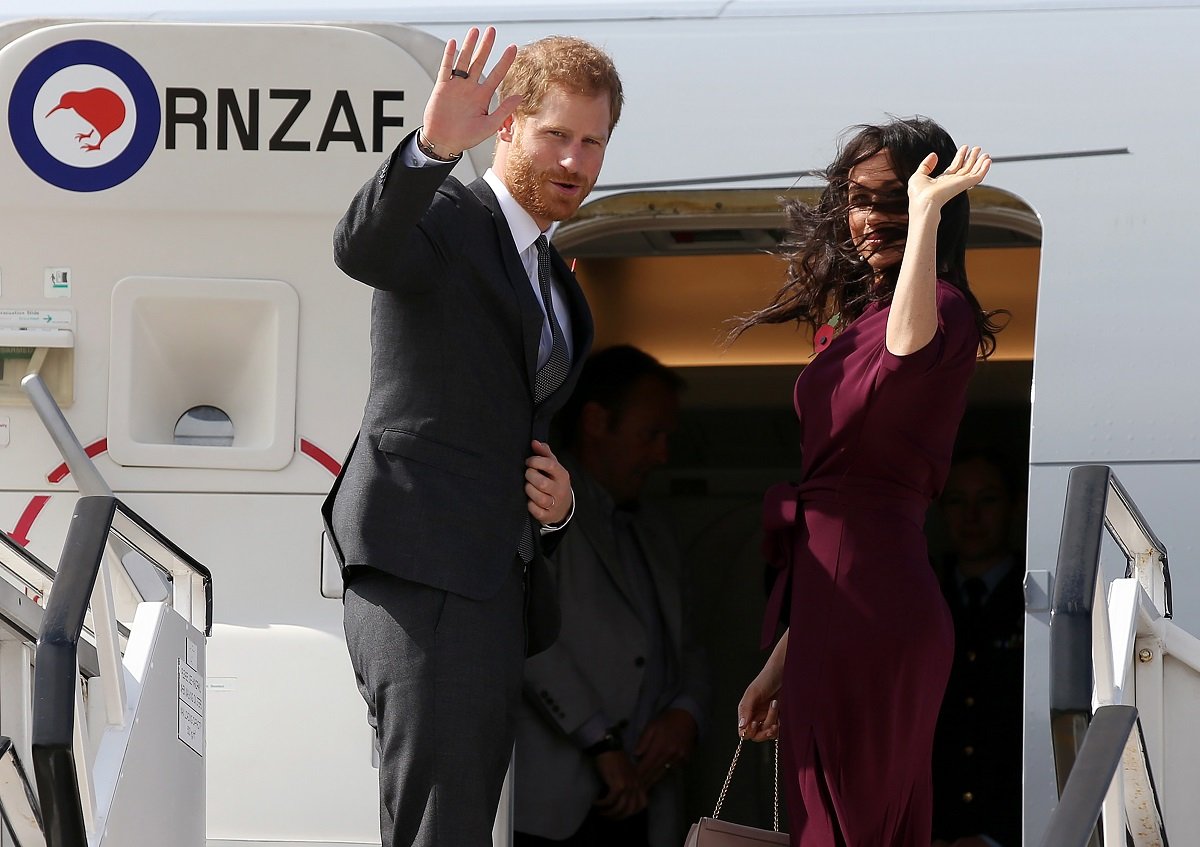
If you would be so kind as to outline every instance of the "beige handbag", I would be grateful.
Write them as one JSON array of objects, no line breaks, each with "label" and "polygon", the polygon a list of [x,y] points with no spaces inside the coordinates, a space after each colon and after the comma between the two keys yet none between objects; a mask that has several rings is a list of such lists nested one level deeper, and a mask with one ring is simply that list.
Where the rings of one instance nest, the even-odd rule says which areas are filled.
[{"label": "beige handbag", "polygon": [[730,768],[711,818],[705,817],[691,827],[684,847],[766,847],[770,845],[789,845],[789,835],[779,831],[779,758],[778,739],[774,741],[775,776],[774,781],[774,832],[718,820],[744,741],[740,738]]}]

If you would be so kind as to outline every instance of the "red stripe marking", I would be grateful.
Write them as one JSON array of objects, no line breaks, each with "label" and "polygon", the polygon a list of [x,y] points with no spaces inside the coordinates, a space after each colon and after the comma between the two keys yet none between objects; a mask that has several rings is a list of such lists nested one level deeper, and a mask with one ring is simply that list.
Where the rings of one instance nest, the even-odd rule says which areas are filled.
[{"label": "red stripe marking", "polygon": [[[93,458],[107,451],[107,438],[105,437],[96,441],[84,448],[86,454],[89,458]],[[69,469],[64,461],[46,476],[50,483],[59,483],[69,475]]]},{"label": "red stripe marking", "polygon": [[341,464],[327,453],[308,440],[300,438],[300,449],[303,454],[307,455],[320,464],[332,474],[336,477],[341,471]]},{"label": "red stripe marking", "polygon": [[33,524],[44,507],[51,498],[47,495],[36,495],[29,501],[10,536],[18,544],[23,547],[28,545],[28,534]]}]

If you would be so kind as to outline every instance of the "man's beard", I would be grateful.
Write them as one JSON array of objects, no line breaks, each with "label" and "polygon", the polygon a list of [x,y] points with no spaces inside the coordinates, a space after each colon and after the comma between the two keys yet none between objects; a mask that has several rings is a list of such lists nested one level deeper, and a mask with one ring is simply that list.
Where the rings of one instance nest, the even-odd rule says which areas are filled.
[{"label": "man's beard", "polygon": [[[510,149],[506,165],[507,186],[515,200],[533,216],[550,221],[562,221],[572,216],[590,192],[593,184],[580,174],[557,168],[550,171],[536,171],[531,157],[527,155],[518,142],[514,142]],[[576,197],[570,198],[553,195],[545,184],[550,181],[558,181],[578,185],[582,188]]]}]

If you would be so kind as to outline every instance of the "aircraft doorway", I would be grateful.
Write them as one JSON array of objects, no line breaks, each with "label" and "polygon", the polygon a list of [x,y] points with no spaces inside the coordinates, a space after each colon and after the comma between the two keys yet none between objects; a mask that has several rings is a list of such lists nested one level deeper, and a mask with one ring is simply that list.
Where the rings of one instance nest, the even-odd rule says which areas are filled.
[{"label": "aircraft doorway", "polygon": [[[691,569],[696,616],[712,665],[714,702],[689,780],[690,817],[710,813],[732,753],[737,699],[764,659],[757,645],[767,579],[759,550],[760,497],[768,485],[796,476],[800,456],[791,396],[794,379],[813,353],[810,336],[791,325],[757,326],[730,347],[725,342],[734,317],[766,304],[782,282],[785,267],[777,251],[785,226],[777,190],[703,190],[624,193],[588,204],[558,231],[555,243],[575,268],[595,315],[597,349],[620,343],[638,345],[687,379],[680,430],[673,441],[670,465],[650,483],[649,493],[675,517],[685,561]],[[971,285],[985,309],[1005,309],[1011,314],[992,357],[979,365],[971,385],[961,436],[1003,446],[1003,452],[1023,464],[1028,456],[1034,331],[1042,229],[1035,211],[1014,195],[988,185],[973,189],[968,268]],[[727,799],[730,820],[770,827],[772,765],[767,744],[743,752],[756,766],[739,768],[741,787]],[[933,508],[928,528],[934,556],[944,537]],[[819,190],[803,187],[788,193],[815,201]]]}]

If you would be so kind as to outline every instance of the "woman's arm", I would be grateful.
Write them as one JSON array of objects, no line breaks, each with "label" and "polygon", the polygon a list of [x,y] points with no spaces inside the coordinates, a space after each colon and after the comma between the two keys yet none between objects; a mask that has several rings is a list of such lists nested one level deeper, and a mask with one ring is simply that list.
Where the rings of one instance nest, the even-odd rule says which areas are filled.
[{"label": "woman's arm", "polygon": [[909,220],[906,244],[886,328],[886,348],[894,355],[905,356],[920,350],[932,340],[937,330],[936,279],[936,251],[937,231],[943,206],[952,198],[982,181],[990,166],[991,158],[978,147],[969,148],[962,146],[948,168],[936,178],[930,176],[938,160],[933,152],[923,161],[908,182]]},{"label": "woman's arm", "polygon": [[773,650],[762,670],[750,684],[738,706],[738,733],[743,738],[755,741],[774,739],[778,734],[778,699],[782,686],[789,630],[785,632]]}]

